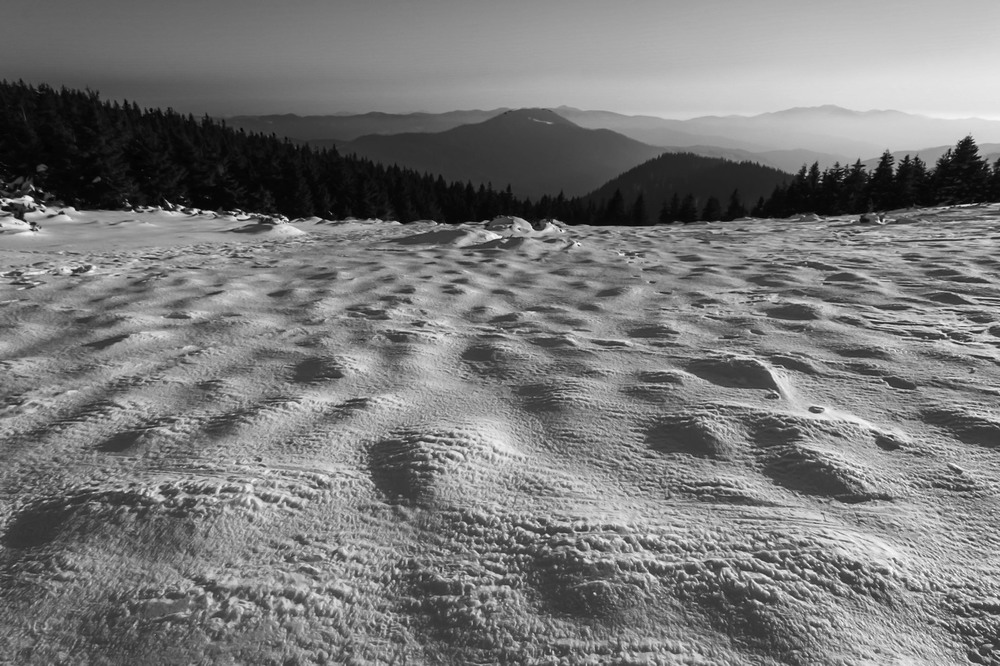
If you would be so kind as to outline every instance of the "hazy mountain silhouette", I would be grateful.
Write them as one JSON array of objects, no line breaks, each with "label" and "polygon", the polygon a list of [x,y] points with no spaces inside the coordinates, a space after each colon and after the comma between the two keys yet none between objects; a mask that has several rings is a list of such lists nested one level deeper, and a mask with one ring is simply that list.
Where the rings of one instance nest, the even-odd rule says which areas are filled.
[{"label": "hazy mountain silhouette", "polygon": [[354,115],[348,114],[302,116],[290,114],[254,116],[244,115],[225,118],[226,124],[235,129],[308,141],[323,141],[328,145],[346,142],[368,134],[394,134],[412,132],[441,132],[461,125],[481,122],[502,113],[506,108],[490,110],[461,110],[442,113],[425,113],[393,114],[374,112]]},{"label": "hazy mountain silhouette", "polygon": [[791,179],[790,175],[784,171],[750,162],[738,163],[720,158],[706,157],[689,153],[665,153],[626,172],[606,183],[586,198],[597,203],[608,200],[619,190],[627,202],[633,201],[642,193],[648,212],[653,216],[676,194],[681,198],[691,193],[701,206],[711,196],[717,197],[724,207],[733,191],[738,191],[743,203],[749,208],[761,197],[769,197],[776,186]]},{"label": "hazy mountain silhouette", "polygon": [[753,116],[708,116],[684,121],[684,127],[692,131],[718,134],[751,142],[755,145],[765,144],[769,150],[803,149],[846,156],[852,161],[863,156],[880,155],[885,149],[894,150],[909,146],[933,146],[952,143],[970,133],[980,142],[1000,142],[1000,122],[981,119],[952,120],[935,118],[889,110],[855,111],[836,106],[828,106],[796,108]]},{"label": "hazy mountain silhouette", "polygon": [[794,172],[804,164],[819,163],[822,169],[836,162],[843,164],[907,146],[953,146],[957,139],[971,133],[981,145],[986,142],[1000,142],[1000,121],[973,118],[957,120],[936,118],[890,110],[880,111],[856,111],[833,105],[815,107],[800,107],[752,116],[707,116],[684,120],[665,119],[649,116],[631,116],[603,111],[588,111],[560,106],[557,111],[580,126],[607,128],[648,144],[713,156],[711,148],[749,151],[748,159]]},{"label": "hazy mountain silhouette", "polygon": [[710,146],[751,151],[767,150],[768,146],[739,138],[734,138],[709,132],[704,132],[684,125],[687,121],[639,115],[634,116],[599,110],[583,110],[565,106],[555,108],[556,112],[580,126],[589,129],[610,129],[647,144],[665,147],[678,147],[686,149],[695,146]]},{"label": "hazy mountain silhouette", "polygon": [[484,122],[464,125],[439,133],[409,133],[393,135],[367,135],[338,147],[343,154],[356,154],[387,165],[396,164],[421,171],[442,175],[445,179],[470,181],[474,184],[489,183],[498,188],[510,185],[517,196],[539,197],[545,194],[555,195],[562,191],[567,197],[585,194],[617,175],[662,152],[661,148],[647,145],[606,129],[584,129],[550,110],[540,109],[521,109],[502,113]]}]

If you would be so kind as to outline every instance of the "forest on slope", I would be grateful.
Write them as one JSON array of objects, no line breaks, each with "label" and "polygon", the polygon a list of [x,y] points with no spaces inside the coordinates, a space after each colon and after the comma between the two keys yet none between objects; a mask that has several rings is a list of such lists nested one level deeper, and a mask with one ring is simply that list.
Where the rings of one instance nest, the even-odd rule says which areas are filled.
[{"label": "forest on slope", "polygon": [[318,150],[274,137],[234,130],[217,121],[160,109],[142,110],[136,104],[101,101],[99,93],[4,82],[0,84],[0,176],[6,181],[30,175],[35,186],[74,206],[100,208],[172,204],[226,210],[237,209],[296,217],[318,216],[339,219],[349,216],[406,220],[429,219],[458,222],[497,214],[522,212],[523,202],[515,201],[511,192],[447,181],[442,178],[341,155],[332,149]]}]

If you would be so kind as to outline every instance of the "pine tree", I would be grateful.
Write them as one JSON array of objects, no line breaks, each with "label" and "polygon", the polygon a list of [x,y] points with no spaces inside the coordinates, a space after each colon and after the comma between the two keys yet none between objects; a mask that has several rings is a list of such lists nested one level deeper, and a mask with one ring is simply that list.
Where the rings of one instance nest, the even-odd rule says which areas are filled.
[{"label": "pine tree", "polygon": [[670,207],[668,202],[665,200],[658,214],[657,219],[658,223],[663,224],[670,224],[674,222],[674,220],[671,215]]},{"label": "pine tree", "polygon": [[843,193],[844,181],[847,171],[841,166],[839,162],[835,162],[833,166],[825,170],[822,176],[815,213],[826,215],[836,215],[843,213]]},{"label": "pine tree", "polygon": [[710,196],[703,207],[700,219],[709,222],[719,221],[722,216],[722,209],[720,201],[714,196]]},{"label": "pine tree", "polygon": [[880,159],[875,169],[869,177],[866,190],[867,195],[877,210],[888,210],[897,206],[896,197],[897,188],[894,165],[895,159],[889,150],[885,150]]},{"label": "pine tree", "polygon": [[647,223],[647,214],[643,192],[640,192],[637,197],[632,207],[631,212],[630,221],[633,226],[645,226]]},{"label": "pine tree", "polygon": [[938,160],[933,179],[936,202],[941,203],[956,204],[978,202],[988,198],[990,172],[986,161],[979,155],[977,145],[970,134],[958,142],[954,149],[950,149]]},{"label": "pine tree", "polygon": [[744,217],[746,216],[748,211],[742,202],[738,189],[732,192],[725,212],[722,217],[722,220],[729,221]]},{"label": "pine tree", "polygon": [[925,175],[923,168],[907,154],[900,162],[896,170],[894,181],[894,199],[897,206],[910,208],[919,204],[925,183],[923,182]]},{"label": "pine tree", "polygon": [[606,206],[603,207],[603,213],[602,217],[605,224],[614,225],[620,225],[626,221],[624,198],[620,190],[616,189]]},{"label": "pine tree", "polygon": [[689,193],[680,202],[677,218],[680,222],[687,223],[691,223],[698,220],[698,214],[697,203],[693,195]]},{"label": "pine tree", "polygon": [[856,161],[845,174],[842,183],[840,205],[841,210],[848,213],[862,213],[867,212],[870,206],[866,190],[868,178],[867,172],[861,160],[857,159]]},{"label": "pine tree", "polygon": [[930,174],[926,164],[918,155],[913,157],[913,166],[914,174],[913,179],[917,189],[918,201],[919,205],[930,205],[933,201],[933,192],[930,186]]},{"label": "pine tree", "polygon": [[674,192],[671,197],[670,202],[670,221],[675,222],[680,221],[681,201],[678,193]]},{"label": "pine tree", "polygon": [[1000,158],[998,158],[992,166],[989,189],[990,201],[996,202],[1000,201]]}]

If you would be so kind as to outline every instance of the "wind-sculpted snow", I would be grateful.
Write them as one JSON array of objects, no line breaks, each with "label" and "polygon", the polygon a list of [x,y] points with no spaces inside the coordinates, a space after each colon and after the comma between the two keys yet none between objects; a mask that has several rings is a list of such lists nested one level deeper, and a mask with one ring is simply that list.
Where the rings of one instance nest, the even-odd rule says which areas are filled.
[{"label": "wind-sculpted snow", "polygon": [[1000,534],[995,513],[1000,490],[1000,260],[995,255],[1000,206],[898,211],[883,226],[817,217],[654,228],[586,228],[508,218],[456,225],[283,219],[195,210],[79,211],[24,202],[0,219],[0,662],[22,664],[853,664],[1000,664]]}]

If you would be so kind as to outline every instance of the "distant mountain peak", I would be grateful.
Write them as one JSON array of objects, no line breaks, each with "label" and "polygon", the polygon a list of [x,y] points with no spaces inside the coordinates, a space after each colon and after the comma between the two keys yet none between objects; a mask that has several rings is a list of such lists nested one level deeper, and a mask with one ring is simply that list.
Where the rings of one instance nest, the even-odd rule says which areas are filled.
[{"label": "distant mountain peak", "polygon": [[521,109],[514,109],[506,111],[491,120],[499,123],[512,124],[537,123],[549,125],[577,126],[576,124],[562,116],[549,109],[541,108],[523,108]]},{"label": "distant mountain peak", "polygon": [[832,104],[807,107],[795,107],[770,113],[760,114],[766,116],[779,116],[810,115],[823,114],[828,115],[851,116],[857,115],[861,112]]},{"label": "distant mountain peak", "polygon": [[762,116],[782,117],[801,116],[838,116],[844,118],[857,118],[877,116],[905,116],[912,115],[897,110],[875,109],[864,111],[855,110],[831,104],[808,107],[795,107],[771,113],[762,114]]}]

